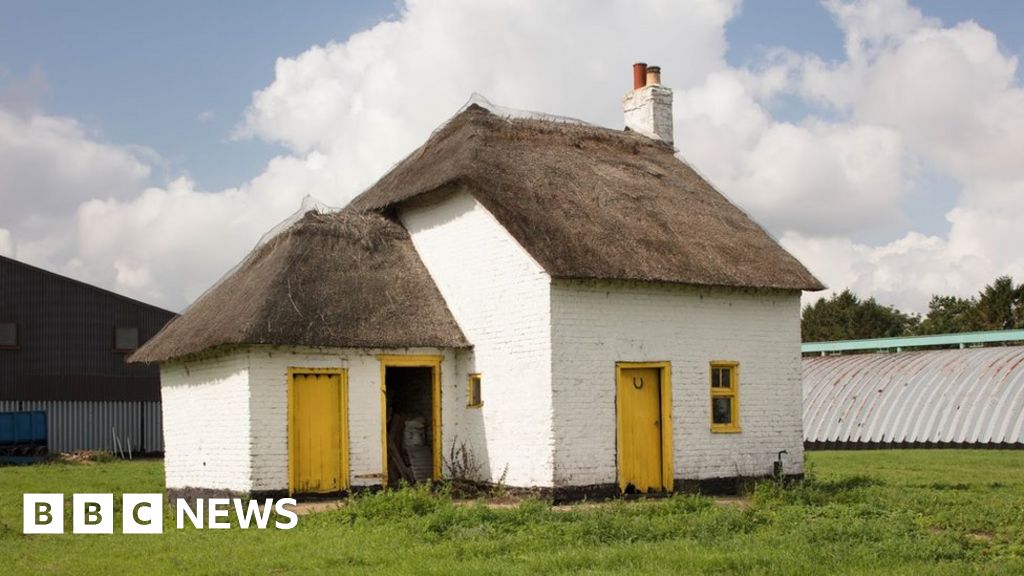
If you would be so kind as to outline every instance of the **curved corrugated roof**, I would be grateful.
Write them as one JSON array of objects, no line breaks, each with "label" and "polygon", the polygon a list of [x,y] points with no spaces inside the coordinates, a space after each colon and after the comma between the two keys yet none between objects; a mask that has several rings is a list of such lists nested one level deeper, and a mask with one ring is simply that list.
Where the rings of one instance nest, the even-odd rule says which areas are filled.
[{"label": "curved corrugated roof", "polygon": [[803,363],[804,436],[806,443],[942,443],[973,444],[1024,443],[1024,346],[862,354],[839,356],[805,357]]}]

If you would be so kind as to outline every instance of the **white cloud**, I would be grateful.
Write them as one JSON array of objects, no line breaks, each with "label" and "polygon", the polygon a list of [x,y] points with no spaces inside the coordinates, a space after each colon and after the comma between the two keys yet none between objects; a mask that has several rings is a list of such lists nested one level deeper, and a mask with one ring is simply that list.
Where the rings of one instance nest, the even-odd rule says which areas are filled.
[{"label": "white cloud", "polygon": [[80,202],[96,197],[127,197],[136,193],[149,174],[149,168],[126,149],[97,141],[88,135],[77,121],[69,118],[52,116],[34,112],[22,114],[0,106],[0,203],[4,208],[4,225],[35,218],[46,220],[69,216]]},{"label": "white cloud", "polygon": [[[946,238],[926,237],[911,232],[895,242],[879,246],[867,246],[827,237],[810,238],[789,234],[786,245],[806,258],[834,288],[850,287],[913,310],[922,311],[931,293],[972,294],[1000,273],[1024,277],[1024,260],[1018,247],[1024,245],[1024,229],[1018,224],[1024,214],[1024,165],[1020,161],[1019,150],[1024,149],[1024,92],[1016,78],[1017,58],[1001,52],[995,35],[971,21],[944,28],[901,2],[828,3],[847,35],[847,61],[828,66],[813,58],[806,58],[801,71],[802,93],[849,113],[848,124],[880,126],[900,135],[907,150],[905,163],[917,170],[948,176],[961,185],[956,204],[946,215],[951,230]],[[918,209],[930,201],[928,190],[918,190]]]},{"label": "white cloud", "polygon": [[672,3],[653,1],[639,3],[593,2],[481,2],[466,0],[408,1],[397,21],[385,22],[344,42],[313,47],[299,56],[277,60],[274,83],[255,93],[238,135],[259,137],[284,144],[299,154],[315,150],[338,155],[359,173],[367,165],[374,176],[421,142],[430,131],[462,105],[473,92],[482,93],[495,102],[521,108],[577,117],[610,125],[622,125],[619,97],[631,86],[630,65],[640,55],[663,66],[673,85],[690,85],[724,65],[724,25],[734,12],[734,2],[711,0]]},{"label": "white cloud", "polygon": [[14,247],[10,231],[0,227],[0,255],[10,257],[14,257]]},{"label": "white cloud", "polygon": [[824,0],[823,4],[828,8],[845,34],[845,48],[850,61],[855,64],[874,56],[879,52],[893,47],[923,27],[938,25],[938,21],[924,16],[918,9],[910,5],[904,0],[863,0],[857,1],[833,0]]},{"label": "white cloud", "polygon": [[97,199],[83,204],[77,216],[79,254],[74,262],[76,273],[127,293],[177,307],[199,294],[247,251],[263,231],[292,212],[307,193],[329,204],[343,205],[424,140],[434,128],[450,116],[475,92],[485,93],[497,103],[574,116],[613,126],[622,124],[619,98],[631,85],[631,63],[639,54],[665,67],[666,77],[681,84],[698,82],[711,71],[724,66],[724,25],[736,9],[733,0],[697,0],[687,3],[648,2],[637,6],[617,3],[479,2],[466,0],[408,1],[398,20],[382,23],[343,42],[312,47],[296,57],[278,59],[272,84],[256,92],[235,137],[263,139],[285,145],[291,153],[273,159],[262,174],[236,188],[218,192],[196,191],[194,183],[182,179],[165,189],[151,188],[132,199]]},{"label": "white cloud", "polygon": [[830,295],[846,287],[865,297],[872,296],[884,303],[909,311],[923,312],[932,294],[970,294],[978,291],[983,282],[991,280],[995,274],[989,262],[971,253],[957,254],[948,241],[936,236],[926,236],[912,231],[902,238],[881,246],[870,246],[852,241],[844,237],[808,237],[790,231],[781,238],[782,244],[830,285],[830,290],[808,296],[808,300]]},{"label": "white cloud", "polygon": [[907,153],[900,132],[872,124],[836,123],[810,118],[799,124],[775,121],[761,104],[779,90],[776,70],[770,70],[760,76],[744,71],[724,71],[709,75],[703,84],[677,93],[676,116],[677,144],[683,155],[725,192],[774,230],[795,230],[805,233],[847,234],[867,228],[901,228],[906,225],[899,206],[902,198],[912,188]]},{"label": "white cloud", "polygon": [[[970,22],[947,27],[900,0],[825,2],[846,37],[846,58],[834,63],[779,47],[751,68],[731,68],[725,61],[725,25],[738,9],[734,1],[612,3],[442,0],[412,0],[400,8],[399,16],[341,42],[328,43],[276,62],[274,82],[256,92],[234,136],[278,142],[288,149],[251,180],[226,190],[205,191],[186,178],[146,189],[147,158],[133,149],[105,144],[70,119],[0,109],[0,196],[22,216],[0,215],[0,248],[126,293],[176,308],[198,295],[246,252],[265,229],[292,212],[306,193],[340,206],[380,176],[477,91],[502,105],[570,116],[613,127],[622,125],[619,98],[630,85],[629,65],[638,57],[663,66],[665,82],[676,89],[676,140],[683,156],[777,235],[832,288],[848,287],[890,303],[921,311],[932,292],[972,293],[1000,272],[1024,276],[1024,263],[1017,247],[1024,244],[1024,167],[1018,160],[1024,136],[1024,96],[1016,78],[1017,60],[1001,52],[993,34]],[[908,232],[908,211],[934,201],[924,183],[934,174],[950,177],[960,188],[955,207],[947,215],[950,232],[945,237]],[[803,100],[809,112],[799,120],[773,118],[771,104],[781,97]],[[867,232],[895,239],[875,246],[849,239]],[[30,158],[40,170],[26,170],[5,158]]]}]

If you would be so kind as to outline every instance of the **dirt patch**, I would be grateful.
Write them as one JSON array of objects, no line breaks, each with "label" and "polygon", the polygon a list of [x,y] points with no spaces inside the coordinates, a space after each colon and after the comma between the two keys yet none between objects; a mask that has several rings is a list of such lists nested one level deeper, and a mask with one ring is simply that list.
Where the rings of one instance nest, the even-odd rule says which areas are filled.
[{"label": "dirt patch", "polygon": [[347,502],[347,498],[340,498],[336,499],[329,499],[300,502],[293,506],[285,506],[285,508],[301,516],[306,514],[330,511],[342,508]]},{"label": "dirt patch", "polygon": [[[529,496],[510,494],[504,494],[496,496],[479,498],[457,498],[453,500],[453,505],[467,507],[481,505],[493,509],[513,509],[519,507]],[[303,501],[287,508],[299,515],[337,510],[345,506],[348,501],[347,497]],[[617,499],[596,501],[583,501],[565,504],[551,504],[550,509],[556,512],[567,512],[578,510],[594,509],[616,505]],[[738,496],[720,496],[710,498],[717,506],[736,508],[742,510],[747,510],[751,508],[752,504],[749,498]]]},{"label": "dirt patch", "polygon": [[751,508],[752,504],[750,499],[746,497],[736,496],[719,496],[711,498],[715,504],[724,507],[730,507],[742,510],[747,510]]},{"label": "dirt patch", "polygon": [[109,462],[115,460],[114,454],[106,451],[98,451],[84,450],[70,453],[60,453],[55,455],[54,459],[59,462],[71,464],[93,465],[93,464]]}]

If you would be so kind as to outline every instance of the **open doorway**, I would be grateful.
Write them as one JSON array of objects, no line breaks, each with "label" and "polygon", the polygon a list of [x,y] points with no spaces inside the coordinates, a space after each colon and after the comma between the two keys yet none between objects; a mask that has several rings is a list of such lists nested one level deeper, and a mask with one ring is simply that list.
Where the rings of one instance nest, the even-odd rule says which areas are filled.
[{"label": "open doorway", "polygon": [[388,487],[397,488],[403,483],[411,484],[440,479],[440,358],[395,356],[382,358],[383,433],[385,483]]}]

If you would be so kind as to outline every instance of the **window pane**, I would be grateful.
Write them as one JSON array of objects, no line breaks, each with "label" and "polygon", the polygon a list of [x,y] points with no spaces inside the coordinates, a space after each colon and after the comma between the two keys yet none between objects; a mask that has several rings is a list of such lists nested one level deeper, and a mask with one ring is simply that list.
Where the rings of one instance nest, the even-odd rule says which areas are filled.
[{"label": "window pane", "polygon": [[731,368],[721,368],[721,387],[727,388],[731,387]]},{"label": "window pane", "polygon": [[712,387],[720,387],[720,380],[721,372],[719,368],[712,368],[711,377],[711,383]]},{"label": "window pane", "polygon": [[120,350],[134,350],[138,348],[138,329],[133,327],[129,327],[127,328],[116,328],[115,339],[115,349]]},{"label": "window pane", "polygon": [[712,399],[712,423],[718,425],[725,425],[732,424],[732,397],[716,397]]},{"label": "window pane", "polygon": [[470,387],[469,406],[479,406],[481,403],[481,379],[478,375],[470,378]]},{"label": "window pane", "polygon": [[0,323],[0,346],[6,346],[11,347],[18,346],[16,324],[12,323]]}]

